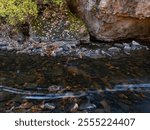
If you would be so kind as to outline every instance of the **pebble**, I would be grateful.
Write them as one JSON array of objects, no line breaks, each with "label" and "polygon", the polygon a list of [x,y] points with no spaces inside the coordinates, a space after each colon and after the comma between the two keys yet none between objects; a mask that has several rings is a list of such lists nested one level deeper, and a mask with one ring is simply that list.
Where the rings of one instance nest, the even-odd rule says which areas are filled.
[{"label": "pebble", "polygon": [[138,50],[142,48],[142,47],[138,42],[134,41],[132,41],[131,45],[131,49],[134,50]]},{"label": "pebble", "polygon": [[45,109],[53,110],[57,107],[52,103],[45,103],[44,106]]},{"label": "pebble", "polygon": [[120,51],[120,49],[116,47],[112,47],[108,49],[108,51],[114,54],[115,53],[119,53]]},{"label": "pebble", "polygon": [[130,46],[125,46],[124,49],[124,53],[128,55],[130,55],[131,50],[132,50]]},{"label": "pebble", "polygon": [[[44,56],[46,56],[44,55],[56,57],[57,56],[66,56],[70,55],[75,56],[80,58],[84,58],[85,57],[97,59],[97,58],[114,57],[119,54],[121,55],[123,54],[130,55],[131,52],[137,50],[144,49],[148,50],[150,49],[146,46],[143,46],[139,43],[135,41],[133,41],[130,43],[126,43],[120,44],[122,43],[116,43],[112,46],[109,44],[103,44],[103,46],[97,46],[97,48],[93,49],[92,49],[89,47],[82,46],[78,46],[76,45],[80,45],[80,41],[77,40],[73,41],[57,41],[52,43],[48,43],[44,42],[40,43],[37,41],[40,39],[30,39],[30,41],[23,44],[19,44],[18,42],[8,38],[0,38],[0,50],[7,51],[16,51],[16,53],[36,54],[38,55]],[[49,53],[50,52],[46,49],[50,47],[49,46],[55,46],[55,48]],[[90,44],[93,45],[95,44]]]},{"label": "pebble", "polygon": [[72,47],[71,46],[65,45],[63,47],[62,45],[63,51],[70,51],[68,50]]},{"label": "pebble", "polygon": [[124,45],[119,43],[115,43],[114,46],[122,49],[124,46]]},{"label": "pebble", "polygon": [[111,57],[113,56],[107,52],[102,50],[101,53],[106,56]]},{"label": "pebble", "polygon": [[10,44],[6,43],[0,42],[0,47],[7,46]]},{"label": "pebble", "polygon": [[84,103],[86,104],[81,104],[79,108],[79,110],[87,110],[88,109],[89,110],[97,108],[96,107],[96,105],[94,104],[88,103]]},{"label": "pebble", "polygon": [[74,105],[70,110],[72,112],[77,112],[77,111],[79,107],[79,106],[76,102]]}]

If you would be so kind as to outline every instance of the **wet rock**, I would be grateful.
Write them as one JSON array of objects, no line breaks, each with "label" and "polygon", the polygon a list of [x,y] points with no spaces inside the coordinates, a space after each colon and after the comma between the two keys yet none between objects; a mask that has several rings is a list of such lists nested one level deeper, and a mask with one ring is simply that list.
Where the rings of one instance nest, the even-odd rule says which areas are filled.
[{"label": "wet rock", "polygon": [[55,92],[63,90],[62,89],[62,87],[60,86],[53,85],[49,87],[48,88],[49,93],[50,92]]},{"label": "wet rock", "polygon": [[8,46],[9,44],[6,42],[0,42],[0,47]]},{"label": "wet rock", "polygon": [[24,109],[28,109],[32,107],[33,105],[33,103],[31,102],[25,101],[27,102],[22,103],[18,108]]},{"label": "wet rock", "polygon": [[91,103],[84,103],[79,106],[79,110],[91,110],[96,108],[96,105]]},{"label": "wet rock", "polygon": [[77,111],[79,107],[79,106],[76,102],[70,110],[70,112],[77,112]]},{"label": "wet rock", "polygon": [[71,47],[70,45],[64,45],[63,47],[62,45],[63,51],[68,51],[72,48]]},{"label": "wet rock", "polygon": [[5,51],[9,50],[7,48],[9,47],[5,46],[1,46],[3,47],[0,47],[0,50]]},{"label": "wet rock", "polygon": [[51,103],[45,103],[43,107],[45,108],[43,109],[54,110],[56,108],[55,104]]},{"label": "wet rock", "polygon": [[142,47],[138,42],[134,41],[132,41],[131,45],[131,49],[134,50],[138,50],[142,49]]},{"label": "wet rock", "polygon": [[120,49],[116,47],[112,47],[107,50],[112,54],[119,54],[120,53]]},{"label": "wet rock", "polygon": [[112,57],[112,55],[107,52],[103,50],[100,52],[105,56]]},{"label": "wet rock", "polygon": [[125,43],[124,46],[125,44],[123,51],[124,49],[124,53],[128,55],[130,55],[130,53],[132,49],[129,45]]},{"label": "wet rock", "polygon": [[119,48],[123,49],[124,45],[119,43],[115,43],[114,46]]},{"label": "wet rock", "polygon": [[42,111],[42,107],[41,109],[39,105],[33,105],[29,110],[29,112],[35,113],[40,112]]}]

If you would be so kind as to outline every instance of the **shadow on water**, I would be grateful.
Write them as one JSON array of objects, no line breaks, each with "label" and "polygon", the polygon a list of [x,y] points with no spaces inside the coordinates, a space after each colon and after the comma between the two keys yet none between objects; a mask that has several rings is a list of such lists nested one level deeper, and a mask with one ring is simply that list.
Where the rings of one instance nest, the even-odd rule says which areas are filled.
[{"label": "shadow on water", "polygon": [[[55,58],[35,56],[31,56],[23,54],[4,53],[0,52],[0,102],[0,112],[58,112],[125,112],[150,112],[150,109],[144,109],[146,108],[150,108],[150,66],[150,51],[142,52],[143,51],[130,55],[132,56],[123,56],[119,58],[115,59],[78,59],[74,57],[61,57]],[[41,109],[41,104],[46,103],[54,103],[56,108],[52,111],[48,109],[43,106]],[[71,110],[74,104],[78,104],[78,109],[75,111]],[[29,108],[20,107],[25,101]]]}]

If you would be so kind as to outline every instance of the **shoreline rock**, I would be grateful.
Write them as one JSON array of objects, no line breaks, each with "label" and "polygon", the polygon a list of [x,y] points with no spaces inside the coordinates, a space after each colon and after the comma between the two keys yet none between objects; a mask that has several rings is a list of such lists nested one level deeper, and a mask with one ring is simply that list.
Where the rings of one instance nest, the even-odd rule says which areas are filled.
[{"label": "shoreline rock", "polygon": [[92,58],[96,59],[101,58],[105,58],[109,57],[111,58],[116,57],[120,57],[123,55],[129,55],[133,52],[141,50],[149,50],[149,48],[133,40],[132,42],[125,43],[103,44],[95,43],[91,42],[88,46],[88,44],[84,45],[81,44],[80,41],[75,40],[73,41],[59,41],[50,43],[40,42],[42,43],[37,43],[29,41],[24,43],[25,44],[18,44],[20,43],[9,38],[2,38],[1,36],[0,41],[0,50],[8,52],[6,51],[14,52],[20,54],[22,53],[31,55],[50,56],[48,57],[71,56],[81,58]]},{"label": "shoreline rock", "polygon": [[107,41],[112,41],[131,38],[134,39],[150,40],[150,11],[150,1],[148,0],[113,0],[115,1],[109,0],[85,0],[87,1],[79,0],[67,0],[71,11],[72,7],[73,8],[75,13],[80,17],[81,17],[86,24],[89,31],[92,36],[98,40]]}]

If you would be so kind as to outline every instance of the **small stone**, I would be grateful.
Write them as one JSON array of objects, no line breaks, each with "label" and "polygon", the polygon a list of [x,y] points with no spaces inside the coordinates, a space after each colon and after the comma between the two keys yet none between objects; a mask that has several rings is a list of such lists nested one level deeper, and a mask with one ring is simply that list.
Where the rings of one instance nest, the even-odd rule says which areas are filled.
[{"label": "small stone", "polygon": [[87,51],[87,48],[83,47],[79,50],[81,50],[83,52]]},{"label": "small stone", "polygon": [[101,52],[101,53],[106,56],[111,57],[113,56],[107,52],[106,53],[103,49]]},{"label": "small stone", "polygon": [[94,104],[88,103],[84,103],[86,104],[81,104],[79,108],[80,110],[84,110],[91,109],[89,110],[94,109],[96,108],[96,105]]},{"label": "small stone", "polygon": [[64,50],[62,49],[64,48],[59,48],[54,52],[58,53]]},{"label": "small stone", "polygon": [[53,86],[49,86],[48,89],[49,92],[56,92],[61,90],[62,89],[61,86],[51,85]]},{"label": "small stone", "polygon": [[66,46],[64,46],[62,47],[64,51],[69,51],[69,48]]},{"label": "small stone", "polygon": [[7,50],[7,46],[2,46],[1,45],[0,50],[6,51],[4,50]]},{"label": "small stone", "polygon": [[62,46],[63,50],[65,51],[69,51],[72,47],[70,45],[66,44],[67,45]]},{"label": "small stone", "polygon": [[73,107],[72,107],[70,111],[72,112],[76,112],[78,110],[79,106],[76,102]]},{"label": "small stone", "polygon": [[24,109],[28,109],[32,107],[33,105],[33,103],[31,102],[25,102],[23,103],[18,107]]},{"label": "small stone", "polygon": [[126,43],[123,43],[124,48],[125,46],[130,47],[130,44]]},{"label": "small stone", "polygon": [[100,54],[100,49],[96,50],[95,49],[95,54],[98,55]]},{"label": "small stone", "polygon": [[114,53],[119,53],[120,51],[120,49],[116,47],[112,47],[108,49],[109,52]]},{"label": "small stone", "polygon": [[132,41],[132,45],[137,46],[141,46],[138,42],[134,41]]},{"label": "small stone", "polygon": [[9,46],[7,48],[8,51],[13,51],[15,49],[13,47]]},{"label": "small stone", "polygon": [[55,51],[51,51],[51,56],[54,56],[55,58],[56,55]]},{"label": "small stone", "polygon": [[45,103],[44,106],[45,109],[53,110],[57,107],[52,103]]},{"label": "small stone", "polygon": [[124,49],[124,53],[128,55],[129,55],[131,51],[131,47],[129,46],[125,46]]},{"label": "small stone", "polygon": [[73,48],[77,47],[76,46],[76,44],[71,44],[70,46]]},{"label": "small stone", "polygon": [[124,46],[124,45],[119,43],[115,43],[114,46],[119,48],[123,48]]},{"label": "small stone", "polygon": [[142,47],[138,42],[134,41],[132,41],[131,45],[131,49],[134,50],[138,50],[142,48]]},{"label": "small stone", "polygon": [[96,108],[96,105],[94,104],[89,104],[85,107],[88,109],[92,109]]},{"label": "small stone", "polygon": [[0,42],[0,47],[7,46],[10,44],[6,43]]}]

